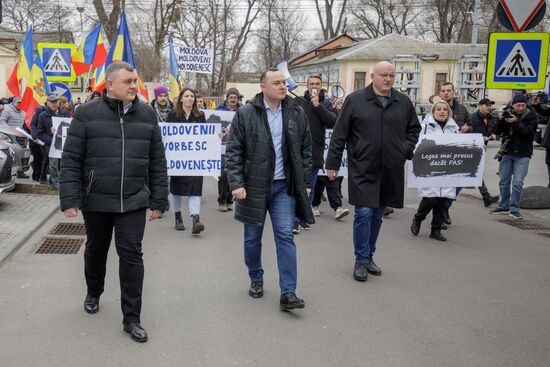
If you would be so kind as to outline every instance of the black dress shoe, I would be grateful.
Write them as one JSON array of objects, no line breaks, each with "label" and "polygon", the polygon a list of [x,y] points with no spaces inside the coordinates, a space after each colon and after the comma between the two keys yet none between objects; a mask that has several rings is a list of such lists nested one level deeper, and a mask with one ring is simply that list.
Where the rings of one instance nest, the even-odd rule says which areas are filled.
[{"label": "black dress shoe", "polygon": [[249,295],[254,298],[260,298],[264,295],[263,286],[263,281],[254,281],[253,283],[252,281],[249,290]]},{"label": "black dress shoe", "polygon": [[299,309],[303,309],[305,306],[305,301],[297,297],[294,292],[289,292],[282,295],[281,294],[280,303],[280,310],[282,311],[286,311],[298,308]]},{"label": "black dress shoe", "polygon": [[366,265],[367,264],[357,263],[356,262],[353,274],[354,279],[358,281],[366,281],[368,276],[368,271]]},{"label": "black dress shoe", "polygon": [[382,273],[382,271],[373,260],[373,256],[370,256],[370,260],[368,264],[366,264],[367,272],[375,276],[380,276]]},{"label": "black dress shoe", "polygon": [[99,310],[99,297],[91,297],[90,295],[86,295],[86,297],[84,303],[84,309],[86,313],[90,314],[94,314],[98,312]]},{"label": "black dress shoe", "polygon": [[139,342],[146,342],[148,337],[146,332],[144,328],[138,323],[125,323],[123,327],[124,331],[130,334],[130,336],[134,341]]},{"label": "black dress shoe", "polygon": [[432,231],[429,237],[435,239],[439,241],[445,241],[447,240],[445,236],[441,234],[441,231]]},{"label": "black dress shoe", "polygon": [[410,229],[413,235],[418,235],[421,225],[421,221],[416,218],[416,217],[417,216],[413,217],[413,221],[411,225]]},{"label": "black dress shoe", "polygon": [[451,225],[451,219],[449,213],[449,209],[444,209],[443,211],[443,215],[444,223],[448,225]]},{"label": "black dress shoe", "polygon": [[442,224],[441,229],[442,230],[448,230],[448,226],[446,224]]}]

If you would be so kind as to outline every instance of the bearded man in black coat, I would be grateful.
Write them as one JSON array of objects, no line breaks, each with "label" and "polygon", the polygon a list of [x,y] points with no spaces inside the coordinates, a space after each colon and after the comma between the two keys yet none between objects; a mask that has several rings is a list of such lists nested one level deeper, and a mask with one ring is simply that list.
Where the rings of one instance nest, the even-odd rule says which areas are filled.
[{"label": "bearded man in black coat", "polygon": [[365,88],[350,94],[346,99],[341,113],[334,128],[326,162],[327,174],[330,180],[334,180],[338,175],[343,151],[347,145],[348,154],[349,202],[356,207],[353,229],[353,236],[355,255],[354,279],[366,282],[368,274],[381,275],[381,270],[373,261],[378,235],[381,228],[384,207],[402,208],[404,200],[404,164],[407,159],[411,159],[421,129],[415,109],[408,97],[392,88],[395,80],[395,66],[388,62],[381,62],[376,64],[371,75],[372,83]]}]

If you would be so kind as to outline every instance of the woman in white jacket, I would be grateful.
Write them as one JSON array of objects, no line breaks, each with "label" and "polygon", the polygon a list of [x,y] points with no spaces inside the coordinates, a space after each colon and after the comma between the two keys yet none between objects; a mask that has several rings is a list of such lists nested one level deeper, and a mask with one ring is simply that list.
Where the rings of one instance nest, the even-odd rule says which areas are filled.
[{"label": "woman in white jacket", "polygon": [[[433,188],[418,188],[418,194],[422,199],[415,215],[410,229],[414,235],[418,235],[420,229],[421,223],[432,210],[433,210],[430,237],[440,241],[446,241],[446,237],[442,235],[441,230],[444,223],[444,211],[447,198],[455,199],[456,195],[456,187],[435,187]],[[434,103],[431,110],[431,114],[427,115],[422,124],[421,134],[457,134],[459,131],[459,127],[452,117],[452,112],[450,107],[447,102],[442,100]]]}]

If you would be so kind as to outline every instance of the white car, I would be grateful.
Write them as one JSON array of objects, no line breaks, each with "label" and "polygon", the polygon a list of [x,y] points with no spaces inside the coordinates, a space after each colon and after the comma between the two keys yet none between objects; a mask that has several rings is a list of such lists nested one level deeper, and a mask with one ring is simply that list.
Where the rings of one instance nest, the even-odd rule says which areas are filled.
[{"label": "white car", "polygon": [[17,174],[18,168],[16,164],[15,155],[14,151],[10,147],[10,145],[4,142],[0,141],[0,193],[11,190],[15,187],[15,178]]}]

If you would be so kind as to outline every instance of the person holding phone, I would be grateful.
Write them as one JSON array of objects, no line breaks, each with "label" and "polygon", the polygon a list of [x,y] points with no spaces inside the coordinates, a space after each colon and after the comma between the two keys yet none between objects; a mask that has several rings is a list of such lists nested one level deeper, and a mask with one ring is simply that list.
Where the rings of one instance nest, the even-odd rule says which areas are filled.
[{"label": "person holding phone", "polygon": [[[312,191],[308,198],[309,205],[312,204],[313,197],[319,171],[324,168],[324,153],[326,129],[330,129],[334,127],[338,114],[327,99],[322,88],[322,79],[320,75],[310,75],[307,81],[307,89],[304,94],[303,98],[295,98],[296,102],[301,106],[306,113],[310,127],[312,142],[312,164],[311,179]],[[307,223],[296,220],[293,230],[294,235],[300,233],[300,229],[309,231],[310,227]],[[340,209],[338,213],[339,219],[349,213],[340,208],[336,208],[335,213]]]}]

